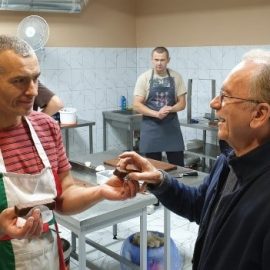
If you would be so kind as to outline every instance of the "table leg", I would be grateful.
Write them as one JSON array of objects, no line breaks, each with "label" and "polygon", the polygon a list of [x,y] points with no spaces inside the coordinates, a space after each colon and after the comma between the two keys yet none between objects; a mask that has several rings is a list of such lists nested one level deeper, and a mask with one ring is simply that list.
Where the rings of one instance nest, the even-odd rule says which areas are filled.
[{"label": "table leg", "polygon": [[[203,154],[206,155],[206,130],[203,130]],[[204,172],[206,169],[206,159],[204,158],[202,158],[202,168]]]},{"label": "table leg", "polygon": [[140,269],[143,270],[147,270],[147,208],[145,207],[142,212],[142,214],[140,217],[140,255]]},{"label": "table leg", "polygon": [[104,114],[103,117],[103,151],[106,151],[107,149],[107,134],[106,125],[106,121],[104,117]]},{"label": "table leg", "polygon": [[93,137],[92,126],[89,125],[89,150],[90,154],[93,153]]},{"label": "table leg", "polygon": [[71,237],[72,251],[76,251],[76,236],[72,231],[71,233]]},{"label": "table leg", "polygon": [[171,256],[169,255],[171,254],[170,247],[170,210],[168,210],[165,206],[164,209],[164,256],[164,270],[169,270],[171,269],[170,260]]},{"label": "table leg", "polygon": [[79,263],[79,270],[85,270],[86,268],[86,246],[85,242],[86,240],[85,235],[79,234],[78,237],[78,247]]},{"label": "table leg", "polygon": [[129,151],[132,151],[133,150],[133,146],[134,132],[134,126],[132,120],[130,123],[128,135],[128,139],[127,146]]},{"label": "table leg", "polygon": [[117,239],[117,224],[113,224],[113,239]]}]

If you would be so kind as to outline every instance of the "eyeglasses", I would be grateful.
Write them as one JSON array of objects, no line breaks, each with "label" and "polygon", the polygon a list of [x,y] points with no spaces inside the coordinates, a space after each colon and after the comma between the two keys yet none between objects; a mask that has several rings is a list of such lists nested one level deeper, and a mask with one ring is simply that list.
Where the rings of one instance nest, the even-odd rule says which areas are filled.
[{"label": "eyeglasses", "polygon": [[250,102],[257,103],[261,103],[261,101],[252,99],[248,99],[237,97],[231,96],[224,94],[224,92],[225,91],[221,90],[219,95],[218,97],[221,104],[222,104],[223,101],[225,97],[227,98],[240,100],[244,102]]}]

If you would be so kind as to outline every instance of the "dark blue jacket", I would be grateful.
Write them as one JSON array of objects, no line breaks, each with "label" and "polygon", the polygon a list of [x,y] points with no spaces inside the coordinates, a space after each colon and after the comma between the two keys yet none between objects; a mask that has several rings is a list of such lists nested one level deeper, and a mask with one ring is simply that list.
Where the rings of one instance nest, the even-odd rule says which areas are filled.
[{"label": "dark blue jacket", "polygon": [[[193,256],[193,270],[270,270],[270,142],[238,158],[231,153],[229,157],[221,154],[217,160],[209,176],[205,178],[203,184],[197,187],[190,187],[183,184],[178,180],[167,174],[163,183],[158,187],[154,187],[150,184],[150,191],[155,194],[162,204],[175,213],[199,224],[199,230]],[[229,165],[232,167],[238,179],[238,183],[239,187],[233,192],[224,197],[220,204],[218,211],[213,211],[220,196],[221,190],[230,170]],[[214,218],[211,228],[211,233],[206,234],[211,214]]]}]

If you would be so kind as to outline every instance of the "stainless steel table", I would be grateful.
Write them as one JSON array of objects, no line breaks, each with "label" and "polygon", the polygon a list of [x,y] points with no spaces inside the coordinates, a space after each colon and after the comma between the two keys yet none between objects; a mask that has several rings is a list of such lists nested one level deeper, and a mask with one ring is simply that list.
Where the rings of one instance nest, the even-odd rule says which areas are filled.
[{"label": "stainless steel table", "polygon": [[[139,194],[134,198],[129,200],[113,202],[111,201],[103,201],[83,212],[79,214],[68,216],[64,216],[56,213],[56,218],[59,223],[70,230],[72,233],[72,252],[71,256],[79,261],[79,269],[84,270],[88,267],[91,269],[96,269],[93,265],[86,257],[86,243],[92,246],[119,261],[129,265],[133,269],[138,269],[147,270],[147,214],[146,210],[148,205],[151,205],[157,202],[156,197],[151,194]],[[135,217],[140,217],[140,230],[141,236],[140,241],[140,267],[139,267],[112,251],[89,239],[86,235],[92,232],[109,226],[114,225],[114,229],[116,229],[115,223],[116,224]],[[81,162],[90,161],[96,166],[102,164],[104,160],[113,158],[119,154],[118,150],[99,153],[83,155],[75,157],[76,160]],[[170,270],[170,211],[164,208],[164,228],[165,244],[164,248],[165,252],[165,270]],[[95,182],[96,178],[94,173],[84,173],[81,171],[75,170],[73,174],[77,178],[81,179],[87,182]],[[188,177],[188,179],[184,180],[193,185],[198,184],[206,174],[200,173],[198,177]],[[78,252],[76,245],[76,237],[78,237]],[[173,172],[177,175],[177,170]]]},{"label": "stainless steel table", "polygon": [[93,153],[93,135],[92,128],[95,124],[95,122],[78,119],[76,124],[68,124],[70,125],[64,124],[60,124],[60,128],[65,131],[65,146],[67,155],[69,158],[69,130],[72,129],[82,127],[87,127],[88,125],[89,131],[89,152],[92,153]]},{"label": "stainless steel table", "polygon": [[[70,216],[63,216],[56,213],[56,218],[59,223],[68,229],[72,231],[72,252],[71,256],[79,261],[79,270],[85,270],[86,266],[93,270],[92,263],[86,259],[86,243],[92,246],[119,261],[132,266],[132,264],[119,255],[108,249],[89,239],[86,235],[92,232],[135,217],[140,217],[140,231],[142,236],[140,244],[142,248],[141,251],[141,265],[140,269],[146,270],[147,238],[147,217],[146,208],[147,206],[157,202],[156,198],[152,195],[147,195],[139,194],[136,198],[122,202],[103,201],[83,212],[79,214]],[[76,235],[78,238],[78,250],[76,253]],[[139,267],[133,267],[133,269],[139,269]]]},{"label": "stainless steel table", "polygon": [[[88,267],[94,269],[93,265],[86,257],[86,243],[96,248],[119,261],[131,266],[134,269],[147,269],[147,216],[146,207],[157,202],[157,199],[152,194],[138,194],[135,198],[124,201],[108,201],[106,200],[101,202],[81,213],[75,215],[67,216],[61,215],[56,213],[56,218],[58,222],[72,232],[72,251],[71,256],[79,261],[79,269],[84,270]],[[135,217],[140,217],[141,247],[141,263],[140,268],[121,256],[87,238],[86,235],[92,232],[118,223]],[[98,153],[90,155],[89,154],[78,156],[77,160],[81,162],[90,161],[95,165],[103,164],[103,161],[110,158],[115,157],[117,152],[111,151],[112,152]],[[74,170],[73,173],[76,178],[95,184],[96,180],[96,176],[95,173],[86,173]],[[78,252],[76,245],[76,237],[78,237]]]},{"label": "stainless steel table", "polygon": [[103,114],[103,150],[106,151],[107,149],[107,125],[110,124],[111,126],[115,128],[119,128],[127,131],[127,150],[133,150],[133,143],[134,131],[140,129],[140,124],[142,119],[142,115],[132,110],[127,110],[123,111],[119,110],[116,110],[112,111],[104,111]]}]

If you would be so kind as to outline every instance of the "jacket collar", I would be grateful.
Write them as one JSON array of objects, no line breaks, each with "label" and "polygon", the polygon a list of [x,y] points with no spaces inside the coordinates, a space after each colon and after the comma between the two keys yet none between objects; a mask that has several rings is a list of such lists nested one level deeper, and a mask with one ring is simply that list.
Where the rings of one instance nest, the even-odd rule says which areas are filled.
[{"label": "jacket collar", "polygon": [[260,175],[270,168],[270,159],[268,158],[270,150],[270,141],[269,141],[246,154],[240,157],[236,157],[233,150],[228,156],[228,161],[229,163],[232,167],[239,180],[239,184],[242,185],[257,178]]}]

